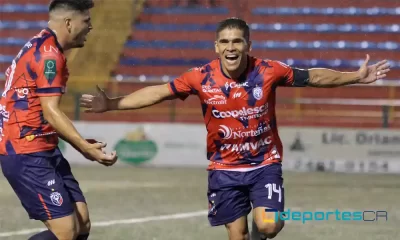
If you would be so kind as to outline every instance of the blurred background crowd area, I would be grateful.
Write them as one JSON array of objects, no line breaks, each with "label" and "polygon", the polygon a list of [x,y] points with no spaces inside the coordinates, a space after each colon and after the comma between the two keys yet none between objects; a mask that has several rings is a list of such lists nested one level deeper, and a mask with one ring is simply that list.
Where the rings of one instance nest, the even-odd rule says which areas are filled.
[{"label": "blurred background crowd area", "polygon": [[[322,1],[306,0],[158,0],[96,0],[96,6],[92,11],[94,29],[91,33],[85,47],[67,53],[70,76],[68,91],[63,100],[63,109],[73,120],[149,122],[174,122],[197,123],[203,121],[198,98],[192,97],[183,102],[178,100],[167,102],[145,109],[124,113],[110,113],[99,115],[83,114],[77,102],[81,93],[92,93],[96,84],[106,89],[110,96],[126,94],[145,86],[171,81],[189,68],[200,66],[217,57],[213,49],[217,22],[229,17],[241,17],[249,23],[253,45],[252,55],[261,58],[279,60],[293,66],[302,68],[321,67],[333,68],[342,71],[356,71],[368,52],[373,62],[385,59],[391,60],[392,70],[386,80],[369,86],[355,86],[330,89],[298,88],[279,88],[277,96],[277,114],[280,125],[297,126],[319,126],[389,128],[400,127],[399,97],[400,93],[400,38],[399,29],[400,2],[396,0],[326,0]],[[47,25],[47,10],[48,0],[0,0],[0,85],[4,87],[4,72],[25,42]]]}]

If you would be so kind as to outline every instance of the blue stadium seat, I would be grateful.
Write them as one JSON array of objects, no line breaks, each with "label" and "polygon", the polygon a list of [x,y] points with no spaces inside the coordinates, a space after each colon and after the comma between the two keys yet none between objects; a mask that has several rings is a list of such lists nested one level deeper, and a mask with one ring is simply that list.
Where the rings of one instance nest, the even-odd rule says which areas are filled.
[{"label": "blue stadium seat", "polygon": [[213,24],[162,24],[142,23],[134,25],[136,30],[157,31],[215,31],[217,25]]},{"label": "blue stadium seat", "polygon": [[255,31],[267,31],[278,32],[282,31],[289,32],[287,31],[300,32],[324,32],[329,33],[342,32],[355,33],[359,32],[364,33],[389,33],[393,32],[394,33],[400,31],[400,25],[396,24],[389,25],[369,24],[364,25],[350,24],[306,24],[302,23],[296,24],[283,24],[279,23],[271,24],[261,24],[253,23],[255,24],[250,24],[250,28]]},{"label": "blue stadium seat", "polygon": [[[352,32],[375,33],[385,32],[390,33],[395,33],[400,31],[400,25],[398,24],[387,25],[371,24],[362,25],[348,24],[339,25],[333,24],[306,24],[302,23],[296,24],[283,24],[279,23],[269,24],[262,24],[254,23],[249,26],[254,31],[263,31],[278,32],[282,31],[307,32]],[[215,31],[217,25],[213,24],[161,24],[141,23],[134,26],[137,30],[154,31]],[[47,27],[47,21],[0,21],[0,29],[39,29]]]},{"label": "blue stadium seat", "polygon": [[[360,42],[340,41],[331,42],[323,41],[301,42],[303,41],[253,41],[253,49],[262,49],[266,48],[275,49],[347,49],[358,50],[362,49],[375,50],[400,50],[400,43],[394,42],[379,42],[379,43],[364,41]],[[154,48],[161,49],[159,48],[170,49],[211,49],[214,43],[210,41],[165,41],[161,40],[151,41],[144,41],[132,40],[126,42],[125,47],[128,48]],[[0,38],[0,45],[2,42]]]},{"label": "blue stadium seat", "polygon": [[18,4],[4,4],[0,5],[0,13],[10,13],[17,12],[36,13],[44,13],[48,12],[48,6],[44,5],[36,4],[28,4],[24,5]]},{"label": "blue stadium seat", "polygon": [[14,58],[14,56],[4,55],[0,55],[0,63],[11,63]]},{"label": "blue stadium seat", "polygon": [[169,59],[153,58],[142,59],[134,58],[123,58],[119,61],[121,65],[130,65],[135,66],[141,65],[162,66],[186,66],[190,65],[197,66],[203,65],[210,61],[207,59],[189,59],[173,58]]},{"label": "blue stadium seat", "polygon": [[300,8],[284,7],[273,8],[265,7],[261,7],[251,10],[252,14],[257,15],[313,15],[346,16],[382,16],[391,15],[393,16],[400,15],[400,7],[396,8],[382,8],[378,7],[368,8],[358,8],[354,7],[342,8],[335,8],[331,7],[325,8],[320,8],[304,7]]},{"label": "blue stadium seat", "polygon": [[46,21],[0,21],[0,29],[41,29],[47,27],[48,22]]},{"label": "blue stadium seat", "polygon": [[0,38],[0,46],[16,46],[14,45],[20,46],[24,45],[28,40],[29,39],[13,38]]},{"label": "blue stadium seat", "polygon": [[165,41],[161,40],[153,41],[138,41],[134,40],[132,41],[127,41],[125,45],[125,47],[130,48],[164,48],[183,49],[181,48],[190,49],[195,49],[193,48],[202,49],[209,49],[213,47],[213,42],[207,41],[198,41],[194,42],[188,41]]},{"label": "blue stadium seat", "polygon": [[[289,65],[299,67],[308,68],[315,67],[336,68],[358,68],[363,63],[365,59],[353,60],[347,60],[335,59],[331,60],[311,59],[306,60],[290,59],[282,60],[282,62],[284,62]],[[400,62],[390,61],[388,62],[390,63],[392,68],[400,68]],[[375,61],[369,61],[372,65]]]},{"label": "blue stadium seat", "polygon": [[[134,58],[123,58],[119,61],[121,65],[137,66],[149,65],[154,66],[190,66],[188,65],[196,66],[200,66],[205,64],[210,61],[207,59],[173,59],[151,58],[144,59]],[[310,59],[306,60],[290,59],[285,59],[280,61],[292,66],[308,68],[313,67],[341,68],[357,68],[363,63],[364,59],[356,60],[346,60],[336,59],[330,60]],[[389,61],[393,69],[396,68],[400,68],[400,62]],[[370,62],[373,63],[373,61]]]},{"label": "blue stadium seat", "polygon": [[212,15],[219,14],[228,14],[229,12],[228,8],[223,7],[211,8],[202,7],[188,8],[184,7],[180,7],[162,8],[153,7],[149,8],[145,8],[142,13],[149,14],[165,14],[169,15],[178,14],[214,14]]},{"label": "blue stadium seat", "polygon": [[[252,23],[250,26],[251,30],[255,31],[276,32],[324,32],[329,33],[342,32],[355,33],[359,32],[364,33],[396,33],[400,31],[400,25],[398,24],[387,25],[371,24],[360,25],[354,24],[306,24],[302,23],[296,24],[283,24],[281,23],[267,24]],[[216,25],[214,24],[161,24],[141,23],[135,25],[135,30],[152,31],[216,31]]]},{"label": "blue stadium seat", "polygon": [[140,80],[148,82],[150,81],[159,82],[160,80],[160,79],[166,82],[173,80],[179,76],[171,75],[160,75],[162,76],[156,75],[143,75],[135,76],[119,74],[115,74],[117,75],[112,75],[113,78],[118,81],[123,81],[134,77],[139,79]]}]

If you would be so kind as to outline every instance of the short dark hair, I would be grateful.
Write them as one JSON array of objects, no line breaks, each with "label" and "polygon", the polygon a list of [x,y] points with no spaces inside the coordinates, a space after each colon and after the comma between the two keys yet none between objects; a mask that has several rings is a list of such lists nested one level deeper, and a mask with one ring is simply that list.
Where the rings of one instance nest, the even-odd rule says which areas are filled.
[{"label": "short dark hair", "polygon": [[224,20],[219,23],[216,32],[217,37],[218,39],[218,34],[222,31],[227,28],[243,30],[244,39],[245,37],[246,41],[249,41],[250,37],[250,30],[248,24],[243,20],[239,18],[232,17]]},{"label": "short dark hair", "polygon": [[52,0],[49,5],[49,12],[50,12],[54,10],[64,8],[62,9],[74,10],[82,12],[90,9],[94,7],[94,3],[93,0]]}]

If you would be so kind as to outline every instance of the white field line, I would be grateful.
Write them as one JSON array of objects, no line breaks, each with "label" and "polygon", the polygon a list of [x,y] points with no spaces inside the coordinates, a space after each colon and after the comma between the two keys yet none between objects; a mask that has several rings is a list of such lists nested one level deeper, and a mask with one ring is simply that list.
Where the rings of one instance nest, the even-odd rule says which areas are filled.
[{"label": "white field line", "polygon": [[[115,220],[107,221],[93,222],[91,227],[106,227],[114,225],[118,225],[135,224],[148,222],[159,221],[171,220],[176,219],[183,219],[197,217],[202,216],[206,217],[208,212],[206,209],[201,211],[189,212],[183,213],[164,215],[160,215],[140,218],[136,218]],[[24,235],[33,234],[42,231],[46,230],[46,228],[34,228],[30,229],[22,229],[18,231],[4,232],[0,232],[0,238],[20,235]],[[318,209],[314,209],[313,212],[319,211],[324,212],[335,212],[335,209],[330,209],[320,208]],[[293,207],[289,209],[292,211],[301,211],[305,209],[297,207]],[[340,209],[340,212],[346,211],[351,212],[359,211],[361,210],[347,209]],[[397,216],[400,214],[398,211],[393,213],[389,212],[389,214]],[[291,224],[294,221],[290,220],[285,222]]]},{"label": "white field line", "polygon": [[[202,216],[206,217],[208,212],[207,210],[202,210],[204,211],[199,211],[182,213],[166,215],[150,216],[151,217],[136,218],[116,220],[96,222],[92,222],[92,227],[106,227],[114,225],[135,224],[156,221],[160,221],[178,219],[182,219]],[[30,229],[22,229],[18,231],[4,232],[0,232],[0,238],[20,235],[24,235],[33,234],[42,231],[46,230],[46,228],[34,228]]]}]

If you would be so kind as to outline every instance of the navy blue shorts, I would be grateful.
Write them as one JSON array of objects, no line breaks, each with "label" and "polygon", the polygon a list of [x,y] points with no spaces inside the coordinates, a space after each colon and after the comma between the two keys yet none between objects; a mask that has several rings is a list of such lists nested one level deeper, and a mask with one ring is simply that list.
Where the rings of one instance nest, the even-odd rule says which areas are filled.
[{"label": "navy blue shorts", "polygon": [[280,211],[284,211],[284,194],[282,172],[282,164],[272,164],[255,170],[247,172],[242,172],[218,170],[213,170],[209,172],[208,181],[208,193],[209,209],[208,218],[211,225],[214,226],[224,225],[233,222],[240,217],[248,215],[253,208],[260,207],[271,208]]},{"label": "navy blue shorts", "polygon": [[58,148],[53,150],[29,154],[10,155],[8,156],[0,155],[0,161],[2,170],[4,175],[20,200],[23,206],[31,219],[42,220],[47,220],[59,218],[72,214],[74,210],[74,202],[86,202],[78,183],[72,174],[70,166],[68,162],[63,156]]}]

